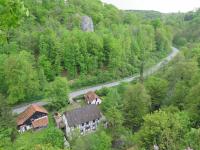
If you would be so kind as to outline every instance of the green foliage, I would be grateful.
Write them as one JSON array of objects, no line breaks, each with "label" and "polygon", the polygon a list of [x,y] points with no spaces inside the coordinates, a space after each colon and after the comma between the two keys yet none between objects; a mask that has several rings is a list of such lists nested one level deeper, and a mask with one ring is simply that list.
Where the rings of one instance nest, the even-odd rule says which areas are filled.
[{"label": "green foliage", "polygon": [[16,125],[15,120],[13,116],[10,108],[7,103],[6,99],[0,94],[0,149],[3,148],[9,147],[16,138]]},{"label": "green foliage", "polygon": [[55,147],[50,144],[39,144],[30,149],[33,150],[62,150],[59,148]]},{"label": "green foliage", "polygon": [[39,85],[37,73],[35,69],[34,68],[33,58],[31,54],[27,52],[23,51],[22,51],[18,54],[13,54],[9,56],[5,61],[4,59],[3,66],[2,79],[6,81],[2,82],[4,83],[4,90],[8,96],[8,100],[9,104],[15,104],[25,100],[25,99],[30,98],[37,95],[38,93]]},{"label": "green foliage", "polygon": [[51,107],[57,109],[59,109],[67,105],[68,103],[68,96],[69,90],[68,83],[66,79],[61,77],[56,77],[54,81],[50,83],[49,84],[46,90],[46,94],[49,99]]},{"label": "green foliage", "polygon": [[166,149],[170,149],[173,150],[180,149],[181,143],[181,137],[183,137],[183,135],[187,133],[189,125],[189,118],[186,112],[180,112],[176,109],[172,108],[168,108],[168,109],[157,111],[152,114],[149,114],[144,117],[144,123],[140,131],[136,133],[135,137],[136,139],[136,143],[139,143],[139,147],[142,147],[146,149],[152,149],[153,145],[156,144],[160,147],[158,148],[162,150]]},{"label": "green foliage", "polygon": [[108,123],[109,133],[110,131],[113,137],[113,141],[114,140],[117,138],[119,138],[122,133],[123,128],[122,123],[123,125],[123,121],[124,119],[122,113],[119,109],[114,106],[110,107],[109,109],[105,115],[109,122]]},{"label": "green foliage", "polygon": [[[183,46],[183,43],[190,42],[199,42],[200,39],[199,38],[200,29],[198,25],[200,21],[200,10],[195,11],[197,12],[191,12],[184,14],[184,21],[179,28],[181,27],[182,30],[176,34],[176,44],[180,44],[180,46]],[[184,38],[184,42],[179,42],[182,40],[182,36]]]},{"label": "green foliage", "polygon": [[162,28],[157,28],[156,31],[155,39],[156,41],[156,50],[159,51],[164,51],[170,49],[171,43],[171,37],[168,33],[170,32],[166,29]]},{"label": "green foliage", "polygon": [[116,107],[119,108],[120,106],[121,103],[122,105],[121,98],[121,97],[116,89],[111,89],[106,96],[103,101],[101,107],[102,109],[105,113],[111,110],[108,110],[112,107]]},{"label": "green foliage", "polygon": [[0,5],[0,21],[1,19],[0,26],[0,44],[4,43],[9,38],[8,35],[8,30],[13,27],[14,27],[19,24],[24,16],[29,14],[27,9],[24,7],[24,3],[20,0],[1,0]]},{"label": "green foliage", "polygon": [[166,95],[167,95],[168,87],[168,81],[157,77],[152,76],[154,77],[152,77],[148,78],[146,82],[145,81],[145,86],[149,92],[149,93],[151,97],[151,110],[153,111],[159,109],[165,99]]},{"label": "green foliage", "polygon": [[45,150],[45,147],[49,145],[49,148],[59,149],[63,148],[63,133],[58,129],[53,127],[49,127],[47,128],[37,132],[31,133],[32,132],[27,132],[19,136],[14,144],[15,147],[21,150],[24,150],[29,149],[34,150],[38,148],[38,149],[40,148],[42,150],[44,149]]},{"label": "green foliage", "polygon": [[52,68],[50,61],[45,57],[47,56],[41,55],[39,58],[39,65],[41,69],[42,67],[45,76],[49,81],[50,79],[50,81],[54,79],[54,75],[55,76],[53,71]]},{"label": "green foliage", "polygon": [[[0,19],[3,20],[0,24],[0,34],[6,40],[0,39],[0,71],[0,82],[1,80],[0,90],[8,100],[10,104],[21,103],[25,101],[34,100],[45,95],[44,90],[47,84],[46,81],[50,82],[54,81],[56,77],[63,75],[69,79],[74,81],[70,88],[75,89],[90,85],[102,83],[129,76],[144,69],[150,62],[154,63],[165,55],[168,51],[167,47],[171,42],[171,32],[161,19],[157,26],[155,21],[151,21],[147,22],[140,18],[137,13],[118,10],[116,7],[107,4],[103,5],[101,1],[97,0],[68,0],[66,4],[63,0],[56,1],[42,0],[33,1],[25,0],[24,1],[18,0],[13,1],[9,0],[4,0],[0,2]],[[81,28],[82,20],[83,15],[91,17],[94,23],[95,32],[83,32]],[[156,51],[156,47],[161,47],[160,51]],[[22,54],[26,52],[29,54]],[[16,62],[17,66],[14,65]]]},{"label": "green foliage", "polygon": [[[8,103],[14,105],[18,103],[25,102],[39,96],[47,96],[53,109],[57,110],[67,105],[69,89],[66,78],[72,79],[70,87],[74,89],[81,87],[105,82],[129,76],[139,72],[143,82],[143,76],[144,68],[154,63],[167,54],[171,46],[172,36],[172,32],[175,36],[174,42],[178,45],[186,45],[186,41],[198,41],[199,11],[185,16],[181,14],[165,15],[157,12],[133,11],[122,11],[111,5],[105,4],[98,0],[68,0],[66,4],[63,0],[35,0],[37,1],[24,0],[24,3],[19,0],[1,0],[0,5],[0,49],[0,93],[3,93]],[[101,108],[108,121],[108,129],[83,137],[77,136],[72,143],[72,149],[99,150],[108,150],[112,147],[118,149],[126,149],[137,141],[132,141],[132,131],[137,135],[138,143],[145,148],[150,149],[155,142],[163,149],[173,149],[173,146],[180,146],[180,141],[178,137],[186,137],[181,143],[184,148],[190,144],[195,148],[196,141],[192,142],[190,137],[198,137],[198,132],[186,132],[188,124],[188,118],[186,113],[172,110],[164,110],[150,114],[143,118],[146,114],[150,112],[171,104],[177,106],[180,110],[188,111],[190,115],[195,127],[199,126],[198,94],[200,57],[199,52],[199,47],[197,46],[190,53],[184,52],[184,56],[177,57],[174,67],[170,66],[165,73],[164,77],[154,77],[150,78],[145,82],[145,86],[139,83],[132,86],[120,86],[119,88],[103,92],[104,99]],[[63,148],[63,136],[61,132],[53,128],[49,128],[36,133],[28,132],[19,136],[13,146],[11,143],[15,136],[13,119],[9,109],[3,104],[0,106],[1,110],[0,132],[1,139],[0,144],[9,149],[59,149]],[[91,17],[94,23],[94,32],[82,32],[81,25],[83,16],[87,16]],[[11,125],[6,128],[6,123]],[[186,24],[182,23],[185,18]],[[29,17],[24,18],[25,14]],[[172,144],[172,148],[168,144]]]},{"label": "green foliage", "polygon": [[62,131],[59,130],[59,129],[52,127],[51,128],[47,128],[44,132],[43,139],[41,141],[42,143],[47,144],[51,144],[51,145],[59,148],[63,148],[63,135]]},{"label": "green foliage", "polygon": [[142,84],[137,83],[137,84],[132,86],[128,86],[127,90],[125,91],[123,99],[124,107],[124,114],[125,122],[124,122],[127,127],[134,131],[137,131],[141,125],[143,121],[143,116],[148,113],[151,106],[150,97]]},{"label": "green foliage", "polygon": [[199,110],[200,104],[200,94],[199,92],[200,84],[199,82],[196,86],[192,87],[192,88],[186,98],[186,104],[185,109],[188,110],[189,114],[190,113],[192,121],[193,121],[194,125],[194,126],[199,127],[200,123],[199,120],[200,122],[200,108]]},{"label": "green foliage", "polygon": [[200,145],[199,139],[200,137],[200,129],[193,129],[192,127],[191,131],[188,132],[184,137],[184,145],[183,143],[184,147],[188,147],[189,146],[194,149],[199,149]]},{"label": "green foliage", "polygon": [[136,32],[135,39],[136,39],[134,43],[134,49],[135,49],[137,54],[138,54],[139,65],[140,71],[140,79],[142,83],[144,79],[144,74],[145,60],[149,59],[150,55],[151,55],[155,48],[155,41],[154,39],[155,35],[153,27],[149,25],[143,25],[136,29],[135,28]]},{"label": "green foliage", "polygon": [[172,84],[176,83],[176,81],[184,81],[186,85],[189,85],[191,80],[192,80],[193,76],[198,72],[198,67],[197,62],[190,59],[188,62],[188,59],[185,59],[184,56],[180,56],[183,54],[179,54],[181,55],[177,57],[175,61],[176,61],[178,62],[174,65],[175,66],[171,68],[171,71],[169,68],[169,72],[166,75],[170,77],[167,77],[168,79],[171,83]]},{"label": "green foliage", "polygon": [[82,137],[80,137],[76,140],[74,145],[72,145],[72,150],[81,150],[79,149],[84,150],[110,150],[111,148],[111,137],[107,135],[104,131],[99,131],[96,133],[90,134],[85,136],[84,138]]},{"label": "green foliage", "polygon": [[182,110],[183,108],[184,106],[185,108],[185,97],[187,96],[189,89],[190,88],[186,86],[184,82],[185,81],[181,81],[177,82],[174,88],[174,92],[172,96],[172,104],[173,104],[178,107],[178,108]]}]

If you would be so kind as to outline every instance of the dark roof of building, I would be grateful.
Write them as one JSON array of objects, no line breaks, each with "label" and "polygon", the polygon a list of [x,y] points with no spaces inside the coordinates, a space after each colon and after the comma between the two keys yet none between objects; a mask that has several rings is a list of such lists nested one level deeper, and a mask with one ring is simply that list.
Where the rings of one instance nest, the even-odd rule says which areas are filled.
[{"label": "dark roof of building", "polygon": [[48,125],[48,118],[46,115],[45,117],[39,118],[37,119],[32,122],[33,128],[44,127]]},{"label": "dark roof of building", "polygon": [[89,92],[84,95],[86,96],[84,96],[86,101],[91,102],[97,98],[99,98],[96,94],[95,92],[91,91],[89,91]]},{"label": "dark roof of building", "polygon": [[71,127],[82,124],[83,123],[97,119],[99,119],[101,117],[101,113],[99,109],[96,105],[87,105],[87,106],[80,108],[78,108],[68,112],[65,112],[64,114],[67,120],[69,127]]},{"label": "dark roof of building", "polygon": [[36,112],[40,112],[48,114],[47,110],[41,106],[33,104],[31,105],[18,116],[16,121],[17,123],[17,125],[21,125],[22,124],[27,120]]}]

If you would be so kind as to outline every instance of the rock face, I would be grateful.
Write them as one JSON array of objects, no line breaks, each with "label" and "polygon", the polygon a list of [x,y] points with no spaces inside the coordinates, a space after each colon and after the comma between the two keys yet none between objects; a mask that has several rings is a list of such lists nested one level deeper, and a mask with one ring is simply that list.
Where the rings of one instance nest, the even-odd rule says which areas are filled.
[{"label": "rock face", "polygon": [[81,27],[82,25],[82,30],[86,32],[94,32],[94,27],[92,18],[88,16],[83,16],[82,18]]}]

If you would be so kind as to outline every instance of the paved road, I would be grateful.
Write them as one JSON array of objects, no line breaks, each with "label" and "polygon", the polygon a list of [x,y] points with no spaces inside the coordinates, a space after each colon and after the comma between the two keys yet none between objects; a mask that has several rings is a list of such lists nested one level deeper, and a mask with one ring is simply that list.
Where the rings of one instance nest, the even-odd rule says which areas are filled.
[{"label": "paved road", "polygon": [[[138,74],[131,77],[128,77],[118,81],[107,83],[104,84],[91,87],[88,87],[84,89],[72,92],[69,95],[69,99],[72,104],[73,102],[73,98],[77,97],[78,96],[82,95],[88,92],[89,91],[94,91],[99,90],[105,87],[107,87],[107,88],[116,86],[124,82],[130,82],[135,80],[138,79],[139,75]],[[148,69],[144,72],[144,76],[148,76],[151,75],[167,64],[170,61],[178,54],[179,50],[177,48],[173,47],[172,48],[172,52],[165,58],[160,62],[154,66]],[[17,106],[14,108],[13,109],[13,113],[19,114],[20,113],[25,110],[28,106],[32,104],[33,103],[28,103],[30,104],[20,105],[22,106]],[[32,102],[35,104],[43,106],[47,104],[48,104],[48,102],[42,101],[38,102]]]}]

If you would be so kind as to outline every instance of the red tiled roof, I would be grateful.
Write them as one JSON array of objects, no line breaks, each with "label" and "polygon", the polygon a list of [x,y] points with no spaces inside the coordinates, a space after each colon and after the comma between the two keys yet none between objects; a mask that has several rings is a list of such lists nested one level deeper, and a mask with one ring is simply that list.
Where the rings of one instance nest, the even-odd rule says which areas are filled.
[{"label": "red tiled roof", "polygon": [[48,124],[48,117],[46,116],[41,118],[40,118],[33,121],[32,124],[33,128],[42,127],[49,125]]},{"label": "red tiled roof", "polygon": [[89,91],[89,92],[84,95],[86,96],[84,96],[86,101],[91,102],[97,98],[99,98],[96,94],[95,92],[91,91]]},{"label": "red tiled roof", "polygon": [[24,111],[18,116],[16,121],[17,123],[17,125],[21,125],[22,124],[28,119],[36,112],[42,112],[48,114],[47,110],[44,108],[40,106],[33,104],[31,105]]}]

